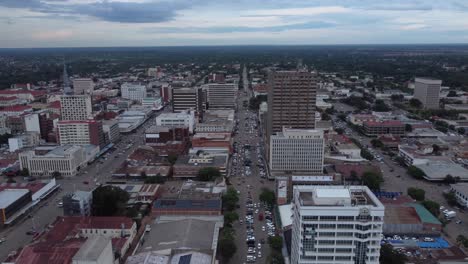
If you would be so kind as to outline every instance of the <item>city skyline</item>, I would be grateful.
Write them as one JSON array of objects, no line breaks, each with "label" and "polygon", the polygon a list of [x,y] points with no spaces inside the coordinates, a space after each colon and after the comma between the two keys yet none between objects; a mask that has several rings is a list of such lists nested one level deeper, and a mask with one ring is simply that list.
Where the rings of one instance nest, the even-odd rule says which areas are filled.
[{"label": "city skyline", "polygon": [[121,46],[178,46],[201,45],[254,45],[275,44],[279,45],[336,44],[405,44],[468,43],[468,5],[462,1],[456,0],[444,3],[433,1],[393,1],[389,3],[382,1],[302,1],[235,1],[198,1],[130,0],[108,1],[86,0],[62,0],[58,1],[34,0],[23,1],[3,0],[0,4],[0,32],[4,38],[0,48],[43,47],[98,47]]}]

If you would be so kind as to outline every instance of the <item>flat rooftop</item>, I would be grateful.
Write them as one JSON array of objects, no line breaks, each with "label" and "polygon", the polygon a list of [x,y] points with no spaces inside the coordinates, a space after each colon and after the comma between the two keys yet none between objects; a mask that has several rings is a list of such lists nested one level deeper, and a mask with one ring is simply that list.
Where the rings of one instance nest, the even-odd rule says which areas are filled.
[{"label": "flat rooftop", "polygon": [[0,207],[1,209],[6,208],[16,201],[17,200],[25,195],[30,192],[28,189],[6,189],[2,191],[0,191]]},{"label": "flat rooftop", "polygon": [[110,239],[103,236],[95,236],[87,239],[87,240],[80,248],[73,258],[73,261],[97,261],[104,250],[108,245],[110,243]]}]

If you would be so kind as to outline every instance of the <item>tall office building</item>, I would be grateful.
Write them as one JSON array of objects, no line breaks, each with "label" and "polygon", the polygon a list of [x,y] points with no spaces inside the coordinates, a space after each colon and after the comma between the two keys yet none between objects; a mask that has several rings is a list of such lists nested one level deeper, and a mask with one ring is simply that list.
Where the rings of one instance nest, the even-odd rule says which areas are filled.
[{"label": "tall office building", "polygon": [[105,135],[103,131],[103,126],[101,121],[91,120],[80,120],[78,121],[59,121],[57,126],[58,134],[58,138],[61,145],[88,145],[90,144],[98,146],[101,148],[105,147],[106,144]]},{"label": "tall office building", "polygon": [[439,98],[442,81],[440,80],[429,78],[415,78],[414,98],[418,99],[422,104],[424,108],[429,109],[435,109],[439,108]]},{"label": "tall office building", "polygon": [[61,104],[61,120],[86,120],[92,118],[92,108],[91,97],[88,95],[63,95],[60,100]]},{"label": "tall office building", "polygon": [[234,109],[235,107],[236,95],[238,88],[236,84],[221,84],[214,83],[205,85],[207,92],[208,109]]},{"label": "tall office building", "polygon": [[283,132],[278,132],[270,137],[270,143],[269,160],[270,170],[272,174],[289,172],[293,174],[308,175],[321,174],[323,173],[324,151],[324,140],[322,131],[312,130],[295,129],[283,128]]},{"label": "tall office building", "polygon": [[74,93],[75,95],[90,94],[93,92],[94,88],[94,83],[92,79],[88,78],[77,78],[73,80],[73,87]]},{"label": "tall office building", "polygon": [[172,98],[173,112],[182,112],[188,110],[192,110],[196,112],[200,116],[204,111],[205,107],[205,103],[204,96],[202,88],[172,88]]},{"label": "tall office building", "polygon": [[379,264],[380,245],[383,227],[384,211],[384,206],[366,186],[312,186],[302,185],[293,187],[293,217],[291,245],[291,263],[298,264],[326,263],[331,264]]},{"label": "tall office building", "polygon": [[125,83],[121,85],[121,97],[125,99],[128,99],[140,102],[142,102],[143,99],[147,97],[147,90],[145,85],[128,83]]},{"label": "tall office building", "polygon": [[269,136],[277,132],[281,132],[283,127],[302,129],[311,129],[315,128],[316,91],[317,89],[315,76],[312,73],[304,71],[278,71],[269,73],[268,80],[268,126],[267,131]]}]

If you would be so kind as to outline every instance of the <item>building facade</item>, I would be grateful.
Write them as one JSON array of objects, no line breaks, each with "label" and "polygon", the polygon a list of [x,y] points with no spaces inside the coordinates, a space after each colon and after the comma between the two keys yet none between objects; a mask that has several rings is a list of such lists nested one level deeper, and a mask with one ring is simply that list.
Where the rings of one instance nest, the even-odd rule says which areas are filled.
[{"label": "building facade", "polygon": [[85,121],[59,121],[58,126],[58,139],[61,145],[90,145],[90,144],[98,146],[102,148],[106,146],[106,143],[103,130],[103,126],[101,121],[91,120]]},{"label": "building facade", "polygon": [[238,89],[237,85],[233,84],[216,84],[206,84],[207,95],[208,107],[210,109],[234,109],[236,102],[236,96]]},{"label": "building facade", "polygon": [[121,135],[120,134],[120,130],[118,124],[118,120],[112,119],[114,120],[104,120],[102,125],[105,136],[108,140],[109,142],[114,143],[120,140]]},{"label": "building facade", "polygon": [[198,116],[202,115],[205,109],[205,105],[204,94],[203,90],[200,88],[172,88],[172,98],[173,112],[177,113],[189,110],[192,110],[196,112]]},{"label": "building facade", "polygon": [[300,264],[324,263],[331,264],[378,264],[379,260],[384,216],[384,206],[366,186],[294,186],[293,197],[293,216],[291,250],[291,263]]},{"label": "building facade", "polygon": [[315,77],[312,73],[303,71],[278,71],[269,73],[268,80],[268,87],[269,91],[268,102],[268,130],[269,135],[282,131],[283,127],[302,129],[315,129],[315,117],[316,95],[317,86]]},{"label": "building facade", "polygon": [[77,192],[67,194],[62,197],[63,206],[63,210],[64,216],[91,216],[92,198],[92,192],[82,191],[75,191]]},{"label": "building facade", "polygon": [[124,83],[121,87],[121,96],[122,98],[136,101],[141,102],[146,96],[147,98],[147,89],[145,85],[128,83]]},{"label": "building facade", "polygon": [[171,128],[176,127],[188,127],[191,134],[192,132],[193,134],[195,121],[194,112],[185,112],[181,113],[163,113],[156,117],[156,125],[159,126]]},{"label": "building facade", "polygon": [[88,95],[65,95],[60,97],[61,109],[61,120],[86,120],[92,118],[92,106],[91,97]]},{"label": "building facade", "polygon": [[271,136],[270,139],[269,163],[271,172],[273,173],[277,172],[281,173],[286,172],[319,174],[323,173],[324,149],[324,143],[323,132],[314,130],[291,129],[283,128],[283,131]]},{"label": "building facade", "polygon": [[79,146],[60,146],[62,147],[49,148],[51,147],[37,148],[34,150],[19,153],[20,169],[28,169],[31,176],[35,176],[39,177],[46,176],[46,177],[51,176],[54,172],[58,172],[63,176],[75,176],[80,168],[86,160],[85,150]]},{"label": "building facade", "polygon": [[439,102],[440,92],[442,81],[440,80],[429,78],[415,78],[414,98],[418,99],[422,104],[424,108],[431,109],[435,109],[439,108]]},{"label": "building facade", "polygon": [[364,122],[363,126],[364,132],[367,136],[375,136],[388,135],[390,134],[394,136],[401,136],[405,135],[405,124],[400,121],[394,120],[390,120],[392,121],[379,121],[381,122],[370,121]]},{"label": "building facade", "polygon": [[90,78],[77,78],[73,80],[73,84],[74,94],[76,95],[91,94],[94,90],[94,83],[92,79]]}]

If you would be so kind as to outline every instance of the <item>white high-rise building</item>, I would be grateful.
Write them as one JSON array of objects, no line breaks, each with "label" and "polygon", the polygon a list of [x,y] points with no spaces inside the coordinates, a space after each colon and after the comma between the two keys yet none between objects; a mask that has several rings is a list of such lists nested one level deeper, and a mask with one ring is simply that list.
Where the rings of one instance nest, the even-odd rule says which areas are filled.
[{"label": "white high-rise building", "polygon": [[314,130],[299,129],[283,128],[283,132],[279,132],[270,137],[270,147],[269,156],[270,169],[273,174],[277,172],[280,173],[289,172],[301,174],[323,174],[324,148],[324,140],[322,131]]},{"label": "white high-rise building", "polygon": [[128,99],[140,102],[146,97],[147,97],[147,90],[145,85],[128,83],[124,83],[121,87],[121,97],[125,99]]},{"label": "white high-rise building", "polygon": [[293,216],[291,250],[291,263],[298,264],[379,264],[380,245],[383,227],[384,211],[384,206],[366,186],[293,186]]},{"label": "white high-rise building", "polygon": [[429,109],[435,109],[439,108],[439,100],[440,92],[442,81],[440,80],[429,78],[415,78],[414,98],[418,99],[422,103],[424,108]]},{"label": "white high-rise building", "polygon": [[73,80],[73,87],[74,93],[75,95],[90,94],[93,92],[94,88],[94,83],[92,79],[90,78],[77,78]]},{"label": "white high-rise building", "polygon": [[236,84],[211,84],[206,84],[207,94],[207,98],[209,109],[230,108],[232,109],[235,108],[235,103],[236,95],[238,88]]},{"label": "white high-rise building", "polygon": [[73,120],[75,121],[80,120],[86,120],[92,118],[92,106],[91,99],[90,95],[64,95],[60,97],[61,109],[61,120]]}]

